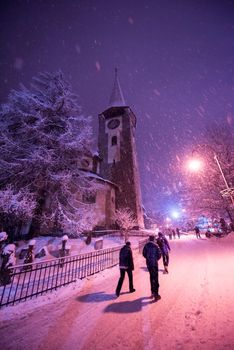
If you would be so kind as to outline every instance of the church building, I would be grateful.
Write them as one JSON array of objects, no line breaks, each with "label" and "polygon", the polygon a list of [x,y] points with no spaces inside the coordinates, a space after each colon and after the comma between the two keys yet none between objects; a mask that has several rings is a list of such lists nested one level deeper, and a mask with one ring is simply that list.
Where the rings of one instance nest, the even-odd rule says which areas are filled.
[{"label": "church building", "polygon": [[97,192],[96,197],[96,209],[100,212],[102,219],[97,225],[102,227],[109,228],[113,226],[115,222],[114,217],[114,213],[116,209],[124,209],[129,208],[133,214],[139,228],[143,228],[144,226],[141,192],[135,139],[135,135],[137,119],[135,115],[129,106],[125,102],[118,78],[116,69],[113,89],[110,98],[109,105],[99,116],[98,147],[98,155],[94,156],[93,161],[98,176],[98,180],[105,184],[104,189]]}]

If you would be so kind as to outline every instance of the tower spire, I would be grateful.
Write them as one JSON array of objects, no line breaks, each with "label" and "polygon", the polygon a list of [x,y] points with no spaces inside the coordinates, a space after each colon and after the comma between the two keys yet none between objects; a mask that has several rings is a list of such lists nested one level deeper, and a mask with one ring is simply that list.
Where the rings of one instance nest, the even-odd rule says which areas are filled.
[{"label": "tower spire", "polygon": [[114,84],[110,98],[109,103],[109,107],[121,107],[126,106],[126,104],[123,96],[122,89],[121,89],[118,77],[118,70],[119,69],[115,68],[115,75]]}]

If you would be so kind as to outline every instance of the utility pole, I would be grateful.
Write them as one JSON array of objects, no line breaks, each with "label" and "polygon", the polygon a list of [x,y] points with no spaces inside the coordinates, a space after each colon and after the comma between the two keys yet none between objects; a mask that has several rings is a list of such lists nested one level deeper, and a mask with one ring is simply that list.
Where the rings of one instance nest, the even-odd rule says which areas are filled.
[{"label": "utility pole", "polygon": [[219,161],[217,156],[215,152],[213,150],[214,154],[214,158],[217,164],[221,174],[226,187],[226,189],[222,190],[221,193],[223,196],[229,196],[233,205],[234,205],[234,199],[232,193],[234,193],[234,188],[230,188],[225,177]]}]

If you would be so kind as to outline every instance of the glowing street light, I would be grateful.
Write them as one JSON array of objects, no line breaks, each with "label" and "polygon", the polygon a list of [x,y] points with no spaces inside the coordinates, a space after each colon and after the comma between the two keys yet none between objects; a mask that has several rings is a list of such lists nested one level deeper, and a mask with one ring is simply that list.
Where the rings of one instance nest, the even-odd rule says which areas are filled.
[{"label": "glowing street light", "polygon": [[174,219],[177,219],[179,217],[179,213],[177,211],[173,211],[172,214],[171,214]]},{"label": "glowing street light", "polygon": [[189,159],[188,166],[189,170],[192,171],[196,172],[201,170],[202,168],[202,161],[199,159],[191,159],[190,161]]},{"label": "glowing street light", "polygon": [[[205,145],[205,147],[210,149],[212,151],[213,155],[213,157],[218,167],[219,171],[221,175],[225,185],[225,189],[221,191],[220,192],[222,196],[229,196],[233,205],[234,205],[234,200],[233,196],[234,192],[234,188],[229,187],[223,171],[219,160],[216,153],[215,152],[211,146]],[[188,168],[190,171],[197,172],[201,170],[203,164],[201,160],[197,158],[192,158],[194,159],[189,160],[188,164]],[[194,154],[195,151],[191,152]]]}]

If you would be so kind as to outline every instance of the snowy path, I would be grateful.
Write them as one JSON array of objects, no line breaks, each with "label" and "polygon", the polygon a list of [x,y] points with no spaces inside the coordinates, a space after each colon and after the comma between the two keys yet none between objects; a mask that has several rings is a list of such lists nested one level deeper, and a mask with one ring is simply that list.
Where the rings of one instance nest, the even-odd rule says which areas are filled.
[{"label": "snowy path", "polygon": [[[120,297],[116,298],[114,293],[120,271],[115,267],[91,277],[83,282],[81,291],[72,290],[71,294],[65,294],[64,298],[54,299],[52,293],[50,302],[31,309],[28,305],[34,301],[25,303],[25,310],[22,305],[3,309],[0,313],[1,326],[0,335],[0,348],[4,350],[11,349],[69,350],[78,349],[86,350],[101,349],[145,349],[149,350],[198,349],[214,350],[227,349],[234,349],[234,238],[230,236],[221,240],[200,240],[185,238],[171,242],[172,249],[169,275],[160,274],[160,292],[162,299],[156,303],[152,303],[150,296],[149,275],[145,267],[145,261],[135,250],[134,254],[135,264],[134,279],[135,293],[129,295],[127,279],[125,280]],[[8,319],[7,313],[12,314]]]}]

